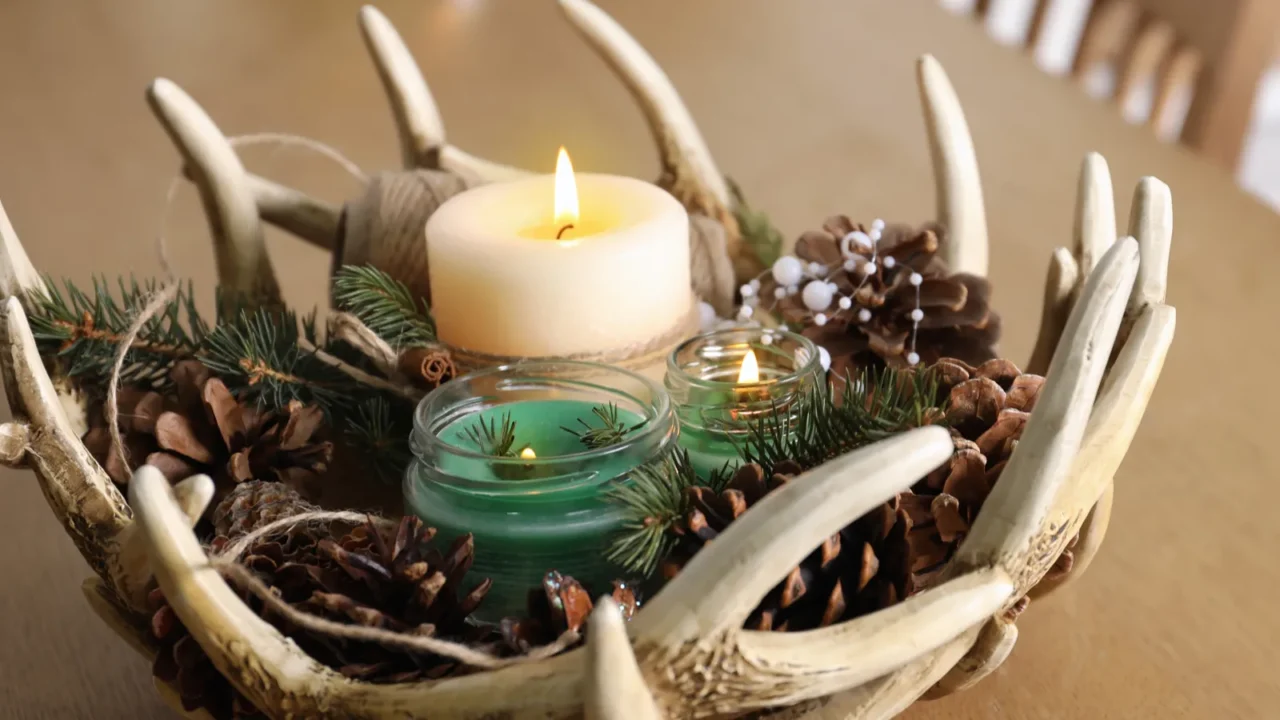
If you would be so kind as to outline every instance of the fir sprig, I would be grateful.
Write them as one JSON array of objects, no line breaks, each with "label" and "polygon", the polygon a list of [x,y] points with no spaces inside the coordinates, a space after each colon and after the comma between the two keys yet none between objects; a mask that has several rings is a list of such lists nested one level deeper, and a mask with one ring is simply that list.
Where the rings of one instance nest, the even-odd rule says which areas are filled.
[{"label": "fir sprig", "polygon": [[784,460],[795,462],[805,469],[816,467],[836,457],[897,433],[938,420],[941,414],[937,380],[933,373],[869,368],[854,376],[846,375],[838,392],[828,385],[821,386],[804,399],[794,422],[785,422],[774,416],[763,418],[753,426],[745,447],[739,449],[745,461],[759,464],[771,475],[776,464]]},{"label": "fir sprig", "polygon": [[408,413],[395,407],[386,397],[377,396],[362,402],[346,418],[344,433],[349,445],[372,463],[376,474],[383,480],[392,480],[398,477],[408,465],[411,459],[408,443],[409,432]]},{"label": "fir sprig", "polygon": [[641,466],[632,471],[627,481],[612,488],[606,495],[609,500],[623,508],[625,515],[622,527],[606,552],[606,558],[629,571],[644,576],[651,575],[663,557],[669,553],[677,538],[673,530],[684,517],[688,507],[687,490],[700,484],[684,449],[676,449],[659,460]]},{"label": "fir sprig", "polygon": [[772,223],[765,213],[754,209],[748,204],[740,187],[731,180],[727,180],[734,202],[733,213],[737,221],[744,245],[759,261],[763,267],[768,268],[782,255],[784,236]]},{"label": "fir sprig", "polygon": [[615,402],[607,405],[597,405],[591,411],[601,422],[601,427],[595,427],[584,419],[578,417],[578,423],[584,427],[583,431],[561,425],[561,429],[578,438],[581,443],[588,449],[598,449],[610,447],[619,443],[632,431],[640,427],[642,422],[630,427],[620,420],[618,407]]},{"label": "fir sprig", "polygon": [[371,266],[348,265],[339,269],[333,279],[333,298],[338,308],[356,316],[376,334],[397,350],[429,345],[436,340],[435,325],[425,301],[416,301],[407,287],[384,272]]},{"label": "fir sprig", "polygon": [[316,358],[315,354],[299,347],[297,318],[292,312],[267,309],[241,311],[236,318],[220,324],[206,336],[197,358],[217,374],[239,399],[256,402],[261,407],[276,409],[284,407],[292,400],[317,404],[328,412],[350,406],[362,391],[367,397],[369,389]]},{"label": "fir sprig", "polygon": [[[43,357],[56,356],[69,376],[87,385],[106,385],[118,347],[135,315],[160,286],[154,279],[141,283],[131,277],[128,282],[119,278],[119,296],[114,295],[105,278],[94,278],[92,294],[87,294],[67,280],[62,291],[49,277],[44,284],[48,292],[32,291],[23,298],[34,337]],[[191,286],[188,282],[156,316],[147,321],[125,357],[122,376],[124,382],[162,388],[169,383],[168,371],[176,361],[194,355],[209,329],[196,309]]]},{"label": "fir sprig", "polygon": [[464,429],[464,434],[483,454],[495,457],[512,458],[517,456],[514,450],[516,440],[515,435],[515,423],[512,419],[510,413],[505,413],[500,422],[491,417],[487,421],[483,418],[478,419],[471,425]]}]

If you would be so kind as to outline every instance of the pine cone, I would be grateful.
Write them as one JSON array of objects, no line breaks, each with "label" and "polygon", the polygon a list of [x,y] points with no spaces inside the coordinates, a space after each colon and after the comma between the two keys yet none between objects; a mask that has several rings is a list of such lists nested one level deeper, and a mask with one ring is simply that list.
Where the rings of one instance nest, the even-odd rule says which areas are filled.
[{"label": "pine cone", "polygon": [[[918,229],[897,225],[885,227],[873,250],[868,228],[852,223],[846,215],[829,218],[820,230],[807,232],[798,239],[794,252],[807,268],[801,284],[785,289],[777,307],[783,319],[830,353],[833,371],[840,374],[880,362],[895,367],[909,366],[913,343],[913,311],[919,307],[923,314],[915,330],[914,347],[916,362],[929,364],[943,357],[958,357],[976,364],[995,357],[994,346],[1000,335],[999,317],[987,306],[991,287],[985,278],[967,274],[952,274],[936,253],[946,241],[945,229],[933,223]],[[849,297],[851,307],[843,308],[833,302],[823,313],[823,324],[817,324],[816,315],[804,302],[804,288],[819,280],[835,284],[837,297]],[[764,297],[771,297],[778,291],[776,284],[763,289]],[[921,276],[918,287],[910,282],[916,272]]]},{"label": "pine cone", "polygon": [[[592,595],[574,578],[552,571],[544,576],[541,587],[529,591],[527,615],[523,618],[504,618],[498,627],[503,642],[509,651],[519,654],[523,654],[536,647],[552,643],[568,630],[585,634],[585,626],[593,607]],[[625,620],[630,620],[640,604],[634,590],[627,582],[614,580],[612,598],[617,602]]]},{"label": "pine cone", "polygon": [[[992,360],[975,367],[948,357],[925,371],[934,373],[939,383],[939,400],[957,450],[951,459],[912,487],[827,539],[762,600],[747,622],[747,628],[761,630],[807,630],[854,618],[892,605],[929,586],[951,558],[1015,448],[1044,379],[1023,373],[1008,360]],[[706,487],[689,488],[690,511],[674,529],[681,539],[662,565],[667,580],[679,573],[691,558],[759,500],[805,468],[789,461],[776,464],[770,478],[758,464],[743,465],[719,494]],[[1072,558],[1068,549],[1052,572],[1068,572]]]},{"label": "pine cone", "polygon": [[[149,456],[160,449],[155,437],[156,420],[169,404],[160,393],[136,387],[121,387],[117,395],[118,420],[122,441],[131,466],[142,464]],[[87,449],[114,482],[122,486],[127,485],[131,475],[112,443],[105,415],[105,408],[100,401],[96,401],[88,413],[89,430],[82,439]]]},{"label": "pine cone", "polygon": [[[153,392],[121,392],[120,408],[121,428],[133,465],[144,461],[158,468],[173,482],[199,472],[208,472],[220,486],[254,479],[284,482],[303,490],[314,476],[325,471],[332,455],[332,443],[312,441],[324,422],[321,409],[292,401],[283,412],[265,411],[237,401],[224,384],[197,361],[183,361],[172,370],[176,396],[167,399]],[[105,422],[99,420],[85,437],[85,444],[117,483],[125,484],[128,479],[112,448]]]},{"label": "pine cone", "polygon": [[296,490],[278,483],[259,481],[249,481],[237,485],[215,508],[212,515],[214,530],[218,537],[233,540],[257,528],[265,526],[277,520],[306,512],[316,511],[318,507],[304,500]]}]

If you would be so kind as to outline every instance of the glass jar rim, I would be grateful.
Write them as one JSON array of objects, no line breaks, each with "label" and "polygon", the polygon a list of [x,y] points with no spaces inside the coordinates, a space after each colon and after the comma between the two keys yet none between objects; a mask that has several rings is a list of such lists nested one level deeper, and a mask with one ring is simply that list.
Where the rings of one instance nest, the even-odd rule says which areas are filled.
[{"label": "glass jar rim", "polygon": [[[711,390],[746,389],[765,387],[797,380],[807,375],[821,371],[821,358],[817,345],[805,336],[785,330],[759,327],[740,327],[714,330],[702,333],[684,341],[669,354],[667,360],[667,371],[693,386]],[[686,372],[680,365],[677,359],[683,351],[698,342],[704,342],[718,335],[729,335],[734,333],[747,334],[768,335],[772,338],[794,342],[808,351],[808,360],[784,375],[751,383],[743,383],[699,377]]]},{"label": "glass jar rim", "polygon": [[[674,422],[673,409],[669,395],[661,385],[638,373],[616,366],[577,360],[546,359],[501,365],[471,373],[442,385],[429,393],[414,410],[412,447],[421,442],[428,449],[440,448],[457,457],[480,460],[499,465],[549,467],[567,462],[595,459],[626,451],[630,446],[647,441],[654,441],[669,432],[662,419],[667,418]],[[481,380],[515,372],[537,378],[539,370],[547,373],[552,368],[566,367],[602,371],[624,377],[649,391],[652,399],[648,401],[616,388],[572,381],[566,381],[572,384],[588,386],[632,399],[639,405],[653,410],[652,414],[646,413],[641,422],[622,442],[603,448],[585,449],[581,452],[532,458],[506,458],[496,457],[445,442],[431,428],[432,418],[440,414],[446,408],[443,390],[461,381]],[[551,374],[543,374],[547,379],[556,379]]]}]

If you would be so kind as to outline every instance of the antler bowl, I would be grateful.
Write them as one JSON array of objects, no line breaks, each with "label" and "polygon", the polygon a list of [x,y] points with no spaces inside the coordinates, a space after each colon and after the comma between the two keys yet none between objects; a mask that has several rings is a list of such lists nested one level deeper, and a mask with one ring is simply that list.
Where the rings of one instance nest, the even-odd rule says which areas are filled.
[{"label": "antler bowl", "polygon": [[[80,441],[85,428],[85,402],[62,377],[51,377],[38,352],[20,298],[45,287],[1,210],[0,231],[0,365],[14,419],[0,427],[0,461],[32,469],[51,507],[96,574],[83,588],[96,612],[138,651],[151,657],[144,598],[156,584],[214,665],[250,700],[272,717],[595,718],[731,717],[774,712],[791,717],[890,717],[927,693],[932,697],[968,687],[999,667],[1016,642],[1017,628],[1005,613],[1025,597],[1046,594],[1085,571],[1101,544],[1109,521],[1113,476],[1130,445],[1173,339],[1175,312],[1164,302],[1172,208],[1167,186],[1148,178],[1137,187],[1127,236],[1119,240],[1106,162],[1094,154],[1084,161],[1077,204],[1076,238],[1051,256],[1040,335],[1029,368],[1048,377],[1019,445],[939,584],[885,610],[803,634],[743,631],[744,619],[776,582],[826,538],[947,460],[953,447],[941,428],[916,429],[840,458],[797,478],[752,507],[625,625],[613,604],[601,602],[591,618],[587,646],[551,658],[457,678],[379,686],[349,679],[316,662],[246,606],[209,562],[191,527],[213,496],[208,477],[196,476],[171,487],[154,468],[141,467],[128,485],[128,503]],[[334,208],[244,172],[230,145],[200,108],[173,84],[158,80],[149,94],[154,107],[181,151],[210,216],[222,282],[269,303],[279,298],[262,243],[262,220],[278,223],[351,260]],[[691,120],[661,71],[624,31],[585,0],[560,0],[568,15],[636,91],[663,149],[665,186],[710,221],[728,263],[744,264],[729,195]],[[951,230],[951,267],[985,275],[987,242],[977,165],[959,105],[940,66],[926,57],[919,73],[938,183],[939,220]],[[517,173],[447,146],[425,83],[384,17],[366,7],[361,22],[396,111],[407,168],[453,173],[470,184]],[[1078,538],[1071,572],[1041,582],[1072,537]],[[367,258],[391,257],[386,235],[365,237]],[[719,292],[721,279],[695,288],[707,296]]]}]

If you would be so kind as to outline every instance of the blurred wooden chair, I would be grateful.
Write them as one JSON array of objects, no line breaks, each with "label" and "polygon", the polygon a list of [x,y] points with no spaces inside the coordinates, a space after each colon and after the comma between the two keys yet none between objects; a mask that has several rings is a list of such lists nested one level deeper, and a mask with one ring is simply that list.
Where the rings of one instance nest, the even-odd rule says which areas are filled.
[{"label": "blurred wooden chair", "polygon": [[[1088,13],[1076,50],[1070,73],[1091,94],[1110,98],[1128,121],[1147,124],[1162,139],[1183,142],[1230,169],[1235,169],[1249,128],[1258,84],[1273,61],[1280,22],[1280,0],[1085,0],[1079,7]],[[1046,30],[1045,24],[1055,4],[1071,0],[1020,0],[1031,5],[1025,46],[1034,52]],[[976,0],[974,14],[985,21],[993,9],[1014,0]]]}]

